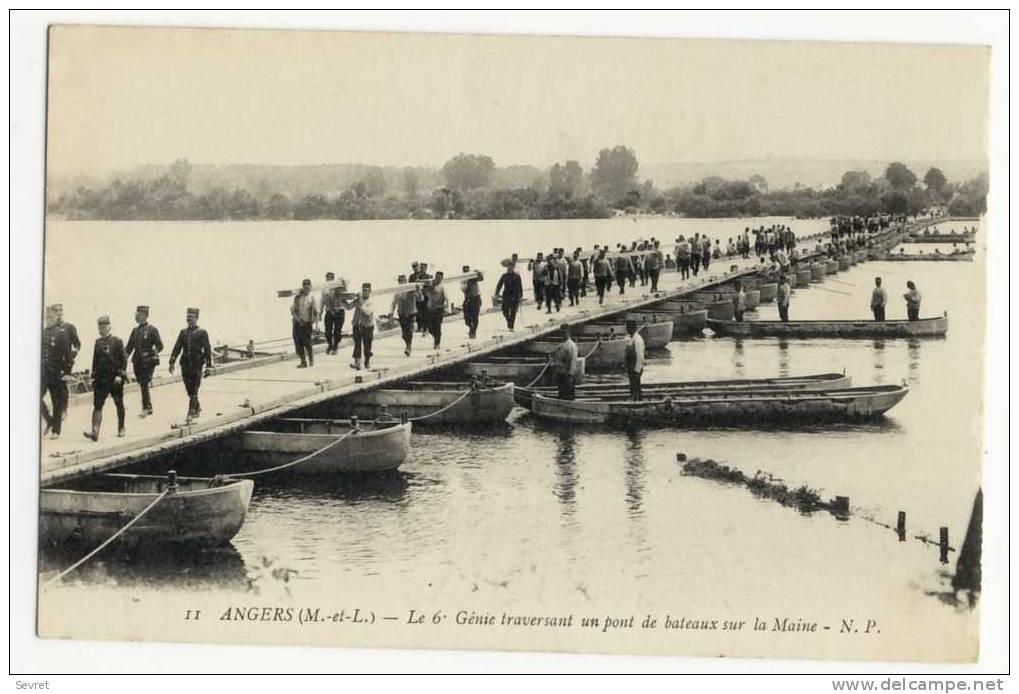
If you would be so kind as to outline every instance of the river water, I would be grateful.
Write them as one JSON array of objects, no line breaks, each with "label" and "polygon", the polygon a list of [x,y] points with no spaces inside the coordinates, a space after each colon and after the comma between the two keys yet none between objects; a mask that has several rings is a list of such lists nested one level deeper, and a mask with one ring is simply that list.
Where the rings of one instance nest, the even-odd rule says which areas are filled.
[{"label": "river water", "polygon": [[[980,474],[984,315],[984,238],[973,263],[865,263],[831,277],[821,286],[794,290],[791,318],[867,318],[873,278],[881,275],[889,295],[888,318],[905,318],[904,283],[912,278],[923,294],[922,316],[948,313],[952,323],[947,338],[924,340],[736,340],[710,336],[675,342],[649,360],[644,381],[768,377],[846,370],[856,385],[906,382],[911,393],[879,423],[788,429],[557,429],[517,412],[506,425],[489,431],[415,431],[411,456],[394,476],[321,489],[258,484],[245,525],[228,550],[153,561],[102,561],[82,571],[73,584],[232,592],[279,590],[298,596],[327,586],[348,595],[399,595],[403,601],[495,601],[508,608],[548,609],[564,604],[694,607],[737,614],[757,609],[834,618],[846,610],[867,614],[909,614],[912,622],[953,633],[975,629],[973,615],[934,598],[948,583],[936,549],[912,538],[948,525],[955,547],[962,541]],[[464,261],[495,273],[499,258],[557,245],[567,248],[653,236],[665,240],[697,230],[725,240],[755,220],[618,219],[594,221],[219,223],[50,223],[47,232],[47,299],[63,299],[67,315],[87,337],[93,314],[109,313],[126,334],[136,302],[153,305],[153,322],[171,335],[192,303],[201,307],[214,342],[285,336],[289,307],[272,292],[331,269],[358,281],[385,282],[418,257],[455,272]],[[760,469],[794,486],[805,484],[827,496],[848,495],[855,514],[847,522],[824,513],[805,515],[726,484],[681,475],[676,452],[718,460],[752,475]],[[898,511],[906,511],[910,540],[900,543],[892,531],[866,519],[893,524]],[[823,222],[790,222],[800,235],[821,229]],[[755,317],[778,318],[773,304],[764,304]],[[927,644],[929,652],[949,652],[947,642]]]}]

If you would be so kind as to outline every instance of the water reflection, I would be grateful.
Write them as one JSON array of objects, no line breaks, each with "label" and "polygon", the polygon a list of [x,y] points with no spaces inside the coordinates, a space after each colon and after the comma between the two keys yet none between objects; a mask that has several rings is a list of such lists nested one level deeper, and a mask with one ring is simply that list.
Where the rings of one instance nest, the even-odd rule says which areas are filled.
[{"label": "water reflection", "polygon": [[920,351],[922,340],[914,338],[908,340],[907,345],[907,351],[908,361],[907,365],[908,373],[908,379],[910,383],[915,384],[919,381]]},{"label": "water reflection", "polygon": [[886,359],[885,340],[876,338],[873,342],[873,367],[875,371],[874,378],[876,384],[881,384],[885,383],[884,372]]},{"label": "water reflection", "polygon": [[352,503],[374,501],[402,504],[409,502],[408,490],[412,484],[418,486],[438,483],[438,481],[422,476],[396,470],[378,474],[353,474],[323,478],[304,477],[297,473],[286,475],[273,475],[264,480],[258,480],[253,502],[263,499],[285,499],[326,501],[331,500]]},{"label": "water reflection", "polygon": [[554,492],[560,503],[561,512],[564,520],[568,520],[576,510],[576,491],[578,480],[576,460],[576,451],[577,437],[572,431],[562,430],[556,434],[556,482],[554,488]]},{"label": "water reflection", "polygon": [[626,455],[626,497],[627,505],[631,518],[642,513],[643,496],[645,481],[645,462],[642,445],[643,440],[638,428],[631,428],[626,431],[628,444]]},{"label": "water reflection", "polygon": [[778,359],[778,375],[781,377],[788,377],[790,373],[790,358],[789,343],[787,339],[783,338],[779,338],[777,343],[778,347],[777,353]]},{"label": "water reflection", "polygon": [[745,352],[744,349],[743,340],[737,337],[733,341],[734,345],[733,354],[733,364],[734,368],[733,379],[740,379],[745,378],[744,361]]}]

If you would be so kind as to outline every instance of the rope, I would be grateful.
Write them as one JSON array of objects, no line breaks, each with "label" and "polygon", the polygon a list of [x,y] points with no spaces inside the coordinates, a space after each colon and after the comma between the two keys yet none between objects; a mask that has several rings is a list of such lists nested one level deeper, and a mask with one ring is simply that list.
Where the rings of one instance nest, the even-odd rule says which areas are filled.
[{"label": "rope", "polygon": [[273,467],[249,472],[233,473],[221,475],[221,477],[230,478],[238,476],[242,476],[246,478],[286,469],[311,459],[321,454],[334,447],[347,438],[357,432],[357,429],[352,429],[326,445],[308,454],[289,462]]},{"label": "rope", "polygon": [[542,368],[535,379],[531,381],[528,385],[523,388],[527,389],[532,388],[535,384],[539,382],[551,364],[551,359],[549,359]]},{"label": "rope", "polygon": [[125,525],[104,542],[81,559],[46,582],[42,587],[46,588],[51,586],[95,556],[136,523],[161,501],[168,494],[170,490],[166,489],[143,510],[133,518]]},{"label": "rope", "polygon": [[413,418],[409,418],[408,421],[413,422],[419,422],[438,415],[452,408],[461,402],[473,392],[473,388],[469,388],[458,398],[449,404],[439,409],[428,414]]}]

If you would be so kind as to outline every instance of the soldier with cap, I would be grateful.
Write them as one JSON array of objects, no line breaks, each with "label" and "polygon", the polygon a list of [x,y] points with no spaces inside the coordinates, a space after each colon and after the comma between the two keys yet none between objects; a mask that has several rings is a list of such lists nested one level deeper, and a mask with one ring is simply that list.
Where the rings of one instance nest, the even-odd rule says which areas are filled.
[{"label": "soldier with cap", "polygon": [[[397,319],[400,326],[402,338],[405,344],[404,354],[409,357],[411,353],[414,330],[417,313],[418,302],[423,298],[418,284],[414,284],[408,291],[395,293],[392,300],[391,312]],[[406,275],[399,275],[398,284],[407,284],[408,279]]]},{"label": "soldier with cap", "polygon": [[118,337],[112,335],[109,316],[99,316],[98,322],[99,338],[95,341],[91,373],[93,390],[93,406],[91,432],[83,432],[85,436],[93,441],[98,440],[102,419],[102,410],[107,397],[112,397],[116,408],[118,423],[118,437],[125,437],[125,410],[123,400],[123,389],[126,378],[127,357],[123,341]]},{"label": "soldier with cap", "polygon": [[311,279],[303,279],[300,291],[295,295],[291,306],[292,324],[292,334],[296,352],[300,359],[299,368],[305,368],[314,365],[312,346],[312,327],[318,320],[318,315],[314,300],[310,292],[311,286]]},{"label": "soldier with cap", "polygon": [[180,332],[173,348],[169,363],[169,370],[172,374],[179,356],[180,360],[181,374],[189,399],[188,420],[200,416],[201,410],[198,395],[203,375],[208,376],[212,367],[212,350],[207,332],[197,324],[199,313],[199,308],[188,308],[186,316],[187,327]]},{"label": "soldier with cap", "polygon": [[139,384],[142,400],[142,411],[139,417],[143,417],[153,414],[153,408],[150,396],[150,385],[154,370],[159,363],[159,354],[164,348],[158,329],[148,323],[149,311],[149,306],[138,305],[136,309],[135,320],[137,324],[130,334],[126,349],[127,355],[131,360],[135,377]]},{"label": "soldier with cap", "polygon": [[68,397],[68,389],[66,379],[72,371],[74,356],[76,351],[72,343],[69,331],[57,324],[58,312],[55,305],[46,309],[46,326],[43,331],[41,360],[42,370],[41,397],[44,398],[48,390],[51,399],[52,413],[48,409],[44,399],[41,404],[43,417],[46,423],[45,433],[50,433],[50,438],[55,439],[60,436],[62,420],[67,409]]},{"label": "soldier with cap", "polygon": [[72,362],[81,348],[81,343],[76,328],[73,324],[65,322],[63,318],[63,303],[54,303],[53,308],[56,313],[56,326],[67,333],[68,339],[72,348]]},{"label": "soldier with cap", "polygon": [[625,350],[624,363],[630,387],[630,399],[634,401],[642,401],[642,395],[641,378],[645,363],[645,343],[639,332],[636,321],[630,320],[626,322],[626,330],[630,338]]},{"label": "soldier with cap", "polygon": [[508,264],[505,273],[500,277],[495,290],[496,296],[500,297],[501,309],[509,330],[514,331],[515,321],[519,305],[523,297],[523,288],[522,281],[516,270],[516,260],[514,257]]},{"label": "soldier with cap", "polygon": [[[481,294],[479,283],[483,278],[481,271],[476,271],[476,276],[461,282],[461,288],[464,294],[463,313],[465,322],[469,331],[469,339],[476,339],[476,334],[479,323],[479,319],[482,302]],[[470,266],[462,266],[463,273],[470,272]]]},{"label": "soldier with cap", "polygon": [[371,283],[363,283],[360,295],[346,303],[347,308],[354,310],[352,321],[352,329],[354,345],[352,368],[362,370],[361,359],[364,356],[364,368],[370,368],[370,363],[375,324],[375,312],[374,305],[371,299]]},{"label": "soldier with cap", "polygon": [[432,282],[423,288],[422,292],[425,298],[427,317],[428,332],[432,335],[434,344],[433,349],[439,350],[442,334],[442,326],[445,310],[449,302],[442,282],[444,274],[442,271],[437,271]]},{"label": "soldier with cap", "polygon": [[[341,286],[323,289],[320,298],[320,312],[323,318],[325,335],[327,343],[326,354],[336,354],[341,338],[342,329],[345,321],[345,310],[340,299],[340,294],[345,289],[346,283],[341,277]],[[334,272],[327,272],[325,279],[328,284],[336,281]]]},{"label": "soldier with cap", "polygon": [[[422,296],[418,303],[417,312],[417,325],[419,332],[423,335],[428,333],[429,329],[429,317],[426,297],[422,293]],[[421,262],[418,266],[418,272],[409,280],[418,282],[432,280],[432,275],[428,273],[428,263]]]},{"label": "soldier with cap", "polygon": [[572,339],[570,325],[563,323],[562,328],[564,340],[553,351],[549,356],[556,382],[558,399],[573,400],[575,396],[575,383],[578,360],[578,346]]}]

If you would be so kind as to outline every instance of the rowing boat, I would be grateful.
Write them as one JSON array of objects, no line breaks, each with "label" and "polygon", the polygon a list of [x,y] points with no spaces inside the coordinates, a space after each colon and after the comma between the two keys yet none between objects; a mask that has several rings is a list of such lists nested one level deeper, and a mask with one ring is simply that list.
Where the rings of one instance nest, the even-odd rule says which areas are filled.
[{"label": "rowing boat", "polygon": [[823,282],[826,274],[826,264],[823,262],[819,262],[810,264],[810,271],[811,273],[810,282]]},{"label": "rowing boat", "polygon": [[[480,360],[464,363],[459,367],[466,376],[510,382],[517,385],[528,385],[533,383],[536,378],[540,378],[539,383],[550,384],[554,382],[554,377],[550,369],[545,369],[548,362],[547,357],[522,356],[486,356]],[[580,357],[577,361],[577,369],[574,382],[581,382],[584,378],[586,370],[586,359]]]},{"label": "rowing boat", "polygon": [[[758,379],[742,379],[645,383],[641,386],[644,396],[651,398],[662,398],[666,396],[701,395],[713,393],[761,393],[768,392],[837,390],[851,387],[851,378],[842,373],[826,373],[805,376]],[[594,398],[607,400],[626,399],[629,394],[629,384],[622,382],[600,382],[575,386],[576,397],[586,399]],[[517,387],[514,392],[514,400],[523,407],[531,410],[531,394],[536,393],[548,396],[555,393],[556,389],[552,387],[522,388]]]},{"label": "rowing boat", "polygon": [[245,461],[255,464],[248,472],[254,472],[261,468],[282,464],[319,450],[355,429],[355,433],[348,436],[331,448],[283,472],[295,475],[325,475],[368,472],[379,472],[396,469],[407,457],[410,448],[411,422],[372,420],[363,421],[301,418],[278,418],[267,423],[265,429],[257,431],[244,431],[227,440],[226,445],[244,452]]},{"label": "rowing boat", "polygon": [[838,258],[838,266],[840,271],[848,270],[851,265],[850,258],[847,256],[842,256]]},{"label": "rowing boat", "polygon": [[760,302],[773,302],[777,296],[778,282],[764,282],[759,285],[757,289],[760,293]]},{"label": "rowing boat", "polygon": [[364,419],[372,419],[394,415],[412,420],[416,425],[443,425],[488,424],[503,422],[513,408],[513,384],[509,382],[474,382],[406,382],[397,387],[358,392],[328,404],[329,414],[344,417],[354,416]]},{"label": "rowing boat", "polygon": [[40,491],[40,542],[46,545],[74,544],[95,547],[108,540],[149,506],[170,486],[171,491],[114,542],[122,548],[168,544],[179,544],[208,547],[229,543],[243,525],[254,485],[251,480],[235,479],[116,474],[101,474],[62,483],[60,488],[45,488]]},{"label": "rowing boat", "polygon": [[833,259],[828,259],[825,264],[825,274],[836,274],[839,269],[839,264],[837,260]]},{"label": "rowing boat", "polygon": [[657,303],[643,310],[652,311],[656,313],[673,313],[684,314],[694,311],[705,310],[707,318],[713,318],[721,320],[732,319],[734,315],[734,309],[731,299],[724,298],[708,300],[701,300],[690,298],[671,299]]},{"label": "rowing boat", "polygon": [[[586,358],[586,370],[597,369],[622,368],[624,364],[625,350],[630,341],[629,337],[604,339],[580,338],[575,340],[578,347],[578,356]],[[527,353],[545,355],[552,354],[563,342],[559,340],[536,340],[520,345],[519,349]]]},{"label": "rowing boat", "polygon": [[976,234],[947,234],[943,235],[937,234],[931,234],[927,235],[919,234],[913,234],[903,238],[902,243],[972,243],[975,239]]},{"label": "rowing boat", "polygon": [[797,286],[806,286],[811,280],[812,273],[810,267],[801,267],[796,270],[795,274],[797,281]]},{"label": "rowing boat", "polygon": [[[660,349],[666,347],[672,338],[674,329],[672,320],[652,321],[638,321],[638,331],[645,343],[647,349]],[[591,323],[576,325],[572,327],[573,336],[610,338],[628,335],[625,323],[596,321]]]},{"label": "rowing boat", "polygon": [[787,391],[756,393],[715,393],[653,397],[641,401],[597,399],[564,400],[535,393],[531,400],[531,413],[539,418],[564,423],[591,424],[609,423],[626,424],[716,425],[757,428],[771,428],[775,422],[852,421],[879,417],[900,402],[908,392],[907,386],[890,385],[820,391]]},{"label": "rowing boat", "polygon": [[958,261],[965,262],[972,261],[975,255],[975,250],[949,253],[941,254],[937,253],[925,254],[886,253],[880,260],[893,261],[919,261],[923,262],[954,261]]},{"label": "rowing boat", "polygon": [[693,304],[685,304],[683,311],[656,311],[649,309],[628,312],[622,315],[622,320],[633,320],[639,323],[651,323],[672,322],[672,338],[676,339],[700,332],[705,328],[708,314],[707,309],[697,309]]},{"label": "rowing boat", "polygon": [[[726,300],[732,302],[736,293],[734,288],[723,288],[713,289],[695,293],[694,297],[699,300],[716,301]],[[746,297],[746,310],[751,311],[755,310],[759,304],[761,299],[761,290],[749,290],[744,292]]]},{"label": "rowing boat", "polygon": [[812,320],[783,322],[758,320],[738,322],[708,320],[708,327],[718,335],[733,337],[779,337],[868,338],[921,337],[944,336],[949,328],[947,314],[941,317],[926,318],[915,321],[901,320],[880,321],[866,320]]}]

